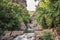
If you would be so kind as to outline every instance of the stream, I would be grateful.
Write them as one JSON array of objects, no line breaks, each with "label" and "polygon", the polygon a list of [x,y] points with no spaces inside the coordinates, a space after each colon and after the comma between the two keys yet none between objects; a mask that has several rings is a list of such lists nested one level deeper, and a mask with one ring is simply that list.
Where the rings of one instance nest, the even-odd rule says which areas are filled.
[{"label": "stream", "polygon": [[[34,32],[38,26],[38,25],[35,19],[34,20],[34,16],[32,17],[31,18],[32,22],[31,20],[32,23],[28,23],[28,26],[26,31],[28,31],[28,33],[24,33],[23,35],[20,35],[13,39],[16,40],[35,40],[35,33]],[[39,0],[34,1],[36,0],[26,0],[27,6],[27,10],[30,11],[34,11],[35,13],[36,7],[37,5],[38,7]]]},{"label": "stream", "polygon": [[15,38],[13,39],[16,40],[35,40],[35,34],[33,33],[25,33],[25,34],[18,36]]}]

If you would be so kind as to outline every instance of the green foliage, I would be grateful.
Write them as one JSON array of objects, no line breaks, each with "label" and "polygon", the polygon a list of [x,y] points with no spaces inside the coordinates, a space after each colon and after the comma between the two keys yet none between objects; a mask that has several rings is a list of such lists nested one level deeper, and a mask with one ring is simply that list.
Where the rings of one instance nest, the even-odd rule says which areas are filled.
[{"label": "green foliage", "polygon": [[1,35],[3,32],[3,31],[0,27],[0,37]]},{"label": "green foliage", "polygon": [[5,30],[19,30],[17,29],[22,21],[25,22],[26,20],[26,23],[29,19],[29,15],[27,10],[25,9],[20,5],[16,3],[12,3],[11,0],[10,1],[8,0],[4,0],[0,2],[0,28],[2,31]]},{"label": "green foliage", "polygon": [[27,10],[25,9],[23,9],[22,12],[22,16],[23,22],[27,22],[26,23],[30,21],[30,15],[29,15]]},{"label": "green foliage", "polygon": [[43,36],[42,37],[43,40],[53,40],[51,33],[47,32],[44,32]]},{"label": "green foliage", "polygon": [[40,5],[37,9],[37,13],[38,13],[36,17],[37,22],[43,26],[45,27],[43,28],[48,28],[57,27],[58,24],[60,24],[60,20],[59,22],[60,18],[60,0],[44,0],[41,2],[40,2],[39,6]]}]

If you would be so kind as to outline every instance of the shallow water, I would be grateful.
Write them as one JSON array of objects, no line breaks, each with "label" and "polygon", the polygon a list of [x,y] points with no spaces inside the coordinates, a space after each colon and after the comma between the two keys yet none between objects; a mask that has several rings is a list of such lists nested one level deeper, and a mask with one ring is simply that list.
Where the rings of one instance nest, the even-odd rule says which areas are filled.
[{"label": "shallow water", "polygon": [[15,40],[31,40],[35,39],[35,34],[33,33],[28,33],[21,35],[16,37],[16,38],[13,39]]}]

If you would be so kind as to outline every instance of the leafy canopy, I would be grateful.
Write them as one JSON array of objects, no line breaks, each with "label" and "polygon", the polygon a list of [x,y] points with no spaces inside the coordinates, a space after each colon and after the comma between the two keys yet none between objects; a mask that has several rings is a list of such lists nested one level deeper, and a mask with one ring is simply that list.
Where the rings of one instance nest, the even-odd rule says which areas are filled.
[{"label": "leafy canopy", "polygon": [[59,22],[60,18],[60,0],[42,0],[39,4],[39,5],[37,9],[37,13],[38,13],[36,17],[37,22],[46,28],[48,28],[51,27],[49,28],[53,27],[57,27],[58,25],[59,23],[60,25],[60,20]]}]

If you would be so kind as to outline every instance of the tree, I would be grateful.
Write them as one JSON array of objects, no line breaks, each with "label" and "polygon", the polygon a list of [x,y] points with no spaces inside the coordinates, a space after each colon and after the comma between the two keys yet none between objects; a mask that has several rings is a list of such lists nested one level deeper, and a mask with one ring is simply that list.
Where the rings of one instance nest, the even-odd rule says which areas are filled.
[{"label": "tree", "polygon": [[4,0],[0,2],[0,31],[11,30],[20,30],[18,29],[21,22],[25,22],[29,21],[29,15],[27,10],[25,9],[20,5],[16,3],[12,3],[12,1],[10,0]]},{"label": "tree", "polygon": [[42,25],[46,28],[50,28],[57,27],[59,24],[60,26],[60,20],[59,22],[60,18],[60,0],[42,0],[42,2],[40,2],[39,7],[37,9],[37,13],[38,13],[36,17],[38,23]]}]

